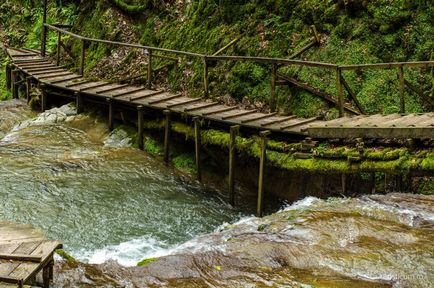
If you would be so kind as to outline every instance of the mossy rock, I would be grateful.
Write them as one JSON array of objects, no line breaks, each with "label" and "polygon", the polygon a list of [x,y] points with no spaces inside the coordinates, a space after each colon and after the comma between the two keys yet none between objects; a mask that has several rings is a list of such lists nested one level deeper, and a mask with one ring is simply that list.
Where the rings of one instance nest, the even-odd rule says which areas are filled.
[{"label": "mossy rock", "polygon": [[144,259],[137,263],[137,266],[140,267],[146,266],[159,259],[158,257],[153,257],[155,258],[148,258]]}]

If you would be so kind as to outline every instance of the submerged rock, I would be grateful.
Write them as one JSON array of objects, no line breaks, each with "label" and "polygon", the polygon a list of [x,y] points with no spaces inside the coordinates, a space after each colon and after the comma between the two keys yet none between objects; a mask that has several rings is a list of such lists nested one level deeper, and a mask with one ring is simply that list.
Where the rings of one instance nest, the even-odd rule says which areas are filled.
[{"label": "submerged rock", "polygon": [[225,227],[217,232],[199,237],[182,245],[171,255],[159,258],[142,267],[123,267],[111,261],[101,265],[58,263],[56,283],[63,287],[88,287],[88,280],[102,287],[174,287],[429,287],[434,280],[434,252],[432,245],[434,238],[434,196],[429,196],[395,193],[387,195],[375,195],[352,199],[330,199],[326,201],[310,197],[270,216],[261,219],[252,217]]}]

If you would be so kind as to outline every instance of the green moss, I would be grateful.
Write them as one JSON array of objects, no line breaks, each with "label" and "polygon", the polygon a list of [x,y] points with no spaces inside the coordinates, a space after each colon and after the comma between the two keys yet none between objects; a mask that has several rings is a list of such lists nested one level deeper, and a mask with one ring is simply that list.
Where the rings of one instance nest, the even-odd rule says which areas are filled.
[{"label": "green moss", "polygon": [[57,249],[55,252],[63,259],[69,262],[76,262],[76,259],[64,250],[62,249]]},{"label": "green moss", "polygon": [[193,174],[196,173],[197,169],[195,162],[195,160],[194,155],[190,154],[182,154],[173,158],[172,161],[174,167],[184,172],[189,174]]},{"label": "green moss", "polygon": [[163,150],[158,144],[156,141],[150,138],[146,138],[144,142],[144,150],[149,153],[155,155],[162,155],[163,151]]},{"label": "green moss", "polygon": [[142,266],[146,266],[159,259],[158,257],[154,258],[150,258],[144,259],[137,263],[137,266],[142,267]]}]

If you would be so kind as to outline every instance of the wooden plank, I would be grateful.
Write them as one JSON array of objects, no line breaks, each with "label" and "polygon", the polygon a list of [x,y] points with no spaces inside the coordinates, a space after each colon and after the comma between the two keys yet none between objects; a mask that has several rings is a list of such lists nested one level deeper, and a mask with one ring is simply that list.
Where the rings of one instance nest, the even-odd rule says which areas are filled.
[{"label": "wooden plank", "polygon": [[222,120],[227,120],[237,118],[243,116],[252,114],[257,112],[257,109],[252,110],[244,111],[238,113],[226,116],[221,117]]},{"label": "wooden plank", "polygon": [[126,87],[130,85],[128,84],[122,84],[120,85],[111,83],[113,84],[111,85],[118,85],[118,86],[105,89],[97,91],[96,94],[100,94],[114,91],[125,88]]},{"label": "wooden plank", "polygon": [[116,94],[115,94],[110,97],[117,98],[115,97],[125,96],[131,94],[132,94],[143,91],[148,90],[148,88],[146,87],[138,87],[140,88],[135,88],[135,89],[124,92],[123,92]]},{"label": "wooden plank", "polygon": [[70,88],[83,85],[88,84],[94,82],[93,80],[85,80],[83,81],[82,81],[75,83],[68,84],[64,87]]},{"label": "wooden plank", "polygon": [[299,126],[310,123],[314,121],[318,120],[319,117],[313,117],[304,120],[289,124],[285,125],[280,127],[280,130],[283,130],[296,127],[297,126]]},{"label": "wooden plank", "polygon": [[80,79],[83,77],[81,76],[77,75],[70,78],[64,79],[62,79],[48,82],[51,84],[58,84],[64,82],[66,82],[74,80]]},{"label": "wooden plank", "polygon": [[190,112],[203,109],[213,107],[217,105],[219,105],[219,103],[217,102],[213,102],[211,103],[205,103],[198,106],[190,107],[191,108],[186,108],[185,107],[184,112]]},{"label": "wooden plank", "polygon": [[56,78],[64,76],[74,75],[74,74],[70,72],[66,72],[64,73],[52,74],[41,76],[43,77],[35,76],[35,77],[41,80],[41,79],[45,79]]},{"label": "wooden plank", "polygon": [[[42,75],[47,75],[45,76],[52,75],[57,75],[62,76],[61,74],[65,73],[72,74],[72,73],[62,68],[55,68],[57,69],[46,71],[42,71],[31,73],[29,72],[31,75],[36,77]],[[60,73],[61,72],[63,73]]]},{"label": "wooden plank", "polygon": [[274,112],[272,113],[271,113],[259,116],[252,118],[246,119],[241,121],[241,123],[245,124],[247,123],[254,122],[256,121],[265,119],[276,115],[277,113],[278,112]]},{"label": "wooden plank", "polygon": [[26,261],[39,263],[43,259],[39,256],[32,256],[21,254],[8,254],[0,253],[0,259],[18,261]]},{"label": "wooden plank", "polygon": [[218,109],[213,111],[207,112],[200,114],[203,116],[208,116],[222,113],[234,110],[239,109],[238,107],[226,107],[224,108]]},{"label": "wooden plank", "polygon": [[147,102],[151,105],[153,105],[169,101],[170,100],[182,97],[184,97],[182,93],[178,93],[180,94],[176,94],[168,97],[158,99],[151,101]]},{"label": "wooden plank", "polygon": [[46,67],[30,68],[25,68],[24,70],[28,72],[34,74],[32,73],[46,72],[56,70],[60,70],[58,69],[66,70],[62,67],[56,66],[48,66],[50,67]]},{"label": "wooden plank", "polygon": [[160,91],[155,91],[155,92],[144,95],[142,95],[135,97],[130,98],[129,101],[133,101],[140,100],[151,97],[156,96],[160,94],[165,93],[165,90],[158,90]]},{"label": "wooden plank", "polygon": [[194,103],[199,102],[203,100],[203,97],[198,98],[192,99],[191,99],[181,102],[167,105],[167,108],[174,108],[176,107],[188,105]]},{"label": "wooden plank", "polygon": [[261,127],[264,127],[280,123],[285,122],[292,119],[296,118],[295,114],[290,116],[284,117],[271,121],[264,123],[260,123]]},{"label": "wooden plank", "polygon": [[98,88],[110,85],[112,85],[112,83],[105,82],[103,83],[98,83],[98,84],[83,88],[79,89],[80,92],[82,92]]}]

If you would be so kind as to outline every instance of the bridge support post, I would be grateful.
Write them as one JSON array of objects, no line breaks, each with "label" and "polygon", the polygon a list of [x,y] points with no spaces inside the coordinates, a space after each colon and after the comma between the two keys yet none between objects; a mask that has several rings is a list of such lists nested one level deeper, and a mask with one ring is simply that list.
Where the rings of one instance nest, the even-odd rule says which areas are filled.
[{"label": "bridge support post", "polygon": [[106,101],[107,101],[109,106],[109,110],[108,121],[109,131],[112,131],[114,127],[114,110],[113,103],[110,98],[107,98]]},{"label": "bridge support post", "polygon": [[18,99],[18,87],[16,83],[18,82],[18,72],[20,71],[15,69],[11,71],[11,89],[12,95],[14,99]]},{"label": "bridge support post", "polygon": [[6,86],[9,91],[11,90],[11,74],[12,69],[10,65],[6,65]]},{"label": "bridge support post", "polygon": [[346,195],[347,191],[347,175],[344,173],[342,173],[341,176],[341,180],[342,194],[345,195]]},{"label": "bridge support post", "polygon": [[26,98],[28,104],[30,100],[31,90],[32,81],[33,77],[32,76],[28,76],[27,78],[26,76]]},{"label": "bridge support post", "polygon": [[272,70],[271,87],[271,91],[270,108],[271,112],[275,112],[276,110],[276,102],[277,104],[276,95],[276,90],[277,72],[278,68],[277,63],[273,63],[272,66]]},{"label": "bridge support post", "polygon": [[144,107],[141,105],[137,107],[138,111],[138,145],[140,150],[144,150],[144,111]]},{"label": "bridge support post", "polygon": [[164,110],[163,112],[165,116],[165,126],[164,145],[164,162],[165,162],[167,166],[169,162],[170,149],[171,125],[171,111],[169,110]]},{"label": "bridge support post", "polygon": [[151,89],[152,83],[152,65],[153,59],[152,54],[153,54],[152,50],[149,50],[148,48],[148,58],[147,75],[147,83],[148,89]]},{"label": "bridge support post", "polygon": [[79,72],[82,77],[84,74],[85,58],[85,47],[86,41],[83,39],[81,39],[81,53],[80,64],[80,68]]},{"label": "bridge support post", "polygon": [[201,131],[200,127],[201,123],[200,124],[201,119],[198,117],[194,117],[193,119],[194,123],[195,139],[195,156],[197,172],[197,179],[200,183],[202,180],[201,161]]},{"label": "bridge support post", "polygon": [[47,107],[47,94],[46,85],[41,83],[40,85],[41,93],[41,112],[42,112],[46,111]]},{"label": "bridge support post", "polygon": [[76,106],[77,114],[79,114],[83,113],[84,109],[83,104],[83,95],[79,92],[75,92],[74,94],[76,98]]},{"label": "bridge support post", "polygon": [[400,94],[400,113],[405,113],[405,83],[403,66],[400,66],[398,69],[399,78],[400,88],[399,86]]},{"label": "bridge support post", "polygon": [[344,93],[342,81],[342,71],[340,67],[338,67],[336,71],[336,85],[338,93],[338,101],[339,117],[343,117],[344,115]]},{"label": "bridge support post", "polygon": [[235,187],[234,183],[235,169],[236,145],[236,136],[238,135],[240,127],[239,125],[235,125],[230,127],[230,136],[229,157],[229,197],[230,203],[233,207],[235,204]]},{"label": "bridge support post", "polygon": [[268,131],[263,131],[260,133],[261,141],[260,168],[259,166],[258,190],[257,209],[257,217],[262,217],[263,215],[264,203],[264,177],[266,165],[266,155],[267,137],[271,132],[267,130]]},{"label": "bridge support post", "polygon": [[204,73],[203,77],[204,85],[204,97],[207,98],[209,97],[209,66],[207,60],[207,56],[203,57]]},{"label": "bridge support post", "polygon": [[371,180],[370,178],[371,186],[371,194],[375,194],[376,192],[376,176],[375,172],[372,172],[371,175]]}]

